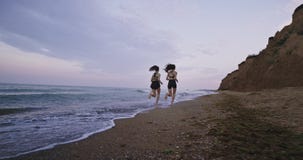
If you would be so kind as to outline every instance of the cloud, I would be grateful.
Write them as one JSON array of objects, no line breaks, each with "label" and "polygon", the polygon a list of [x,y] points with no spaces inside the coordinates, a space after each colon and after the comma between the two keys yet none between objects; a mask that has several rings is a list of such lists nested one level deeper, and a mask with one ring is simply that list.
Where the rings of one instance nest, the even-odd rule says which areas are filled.
[{"label": "cloud", "polygon": [[226,47],[226,43],[222,43],[221,41],[221,44],[198,44],[195,46],[195,50],[193,52],[197,54],[202,54],[210,56],[213,56],[221,53],[220,52],[217,48],[219,48],[225,45]]},{"label": "cloud", "polygon": [[[233,2],[224,4],[218,1],[144,1],[130,0],[107,1],[91,0],[87,2],[82,0],[65,0],[59,1],[43,0],[20,0],[16,1],[6,0],[0,0],[0,41],[26,54],[35,53],[32,59],[39,59],[39,55],[45,56],[49,59],[63,60],[68,73],[62,76],[71,75],[69,81],[76,81],[77,77],[79,83],[89,82],[93,84],[121,86],[148,86],[150,73],[147,71],[150,66],[155,64],[162,66],[168,63],[175,63],[182,79],[187,79],[184,86],[199,85],[203,82],[208,81],[215,87],[215,83],[219,84],[219,80],[228,73],[237,68],[237,66],[247,55],[259,52],[267,42],[268,37],[272,36],[279,28],[276,27],[290,18],[295,7],[302,2],[298,0],[282,1],[266,1],[261,5],[257,2]],[[53,73],[54,77],[60,80],[60,70]],[[6,64],[17,62],[10,58]],[[15,70],[17,76],[22,73]],[[42,79],[36,75],[35,79]],[[44,70],[50,69],[45,66]],[[36,67],[32,67],[34,72]]]},{"label": "cloud", "polygon": [[56,58],[46,56],[41,54],[30,52],[25,52],[1,42],[0,44],[1,68],[1,72],[14,73],[26,73],[30,72],[34,74],[40,75],[57,73],[61,74],[67,72],[65,71],[72,72],[78,72],[82,70],[80,64],[76,62],[72,62]]},{"label": "cloud", "polygon": [[43,48],[39,49],[43,52],[50,52],[50,50],[46,48],[41,47]]},{"label": "cloud", "polygon": [[70,61],[53,57],[51,57],[41,54],[33,52],[26,52],[19,49],[6,44],[0,41],[0,72],[1,76],[0,81],[3,82],[20,82],[20,79],[24,83],[37,83],[58,84],[91,85],[110,84],[109,82],[114,81],[117,79],[124,79],[116,75],[106,73],[100,70],[96,70],[86,71],[82,63],[75,61]]},{"label": "cloud", "polygon": [[114,15],[110,13],[106,2],[92,1],[89,3],[81,1],[70,1],[66,0],[55,4],[53,1],[31,1],[27,3],[21,3],[25,1],[18,3],[3,3],[0,13],[1,20],[0,25],[1,40],[11,45],[26,51],[37,52],[41,52],[46,55],[71,60],[77,60],[83,62],[83,67],[92,68],[96,68],[108,71],[115,72],[121,68],[127,71],[131,71],[144,64],[159,61],[159,57],[169,58],[171,53],[177,52],[171,41],[170,35],[150,28],[136,17]]}]

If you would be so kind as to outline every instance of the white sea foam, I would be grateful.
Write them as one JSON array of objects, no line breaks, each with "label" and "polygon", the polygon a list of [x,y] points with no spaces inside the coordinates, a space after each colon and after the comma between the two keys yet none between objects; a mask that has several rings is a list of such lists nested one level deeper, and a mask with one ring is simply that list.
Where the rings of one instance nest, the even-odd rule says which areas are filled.
[{"label": "white sea foam", "polygon": [[[17,109],[32,108],[23,112],[18,112],[1,116],[4,117],[0,119],[0,124],[6,124],[0,126],[0,132],[1,136],[0,143],[0,159],[4,158],[13,157],[38,151],[52,148],[57,145],[75,142],[86,138],[93,134],[101,132],[113,127],[115,119],[130,118],[140,113],[154,108],[154,99],[148,100],[147,96],[150,90],[148,89],[137,89],[90,87],[69,87],[33,85],[14,85],[0,84],[0,91],[6,93],[0,94],[0,108],[13,108]],[[194,97],[215,93],[211,91],[198,90],[194,91],[177,92],[176,102],[193,99]],[[168,102],[161,97],[159,106],[165,107],[169,106]],[[10,94],[15,96],[5,96]]]}]

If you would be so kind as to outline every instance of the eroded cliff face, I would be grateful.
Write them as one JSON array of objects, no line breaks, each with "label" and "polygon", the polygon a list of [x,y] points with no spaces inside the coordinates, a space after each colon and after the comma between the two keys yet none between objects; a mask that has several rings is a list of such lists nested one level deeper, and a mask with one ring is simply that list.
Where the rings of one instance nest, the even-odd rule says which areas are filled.
[{"label": "eroded cliff face", "polygon": [[238,70],[234,71],[226,76],[222,81],[220,85],[219,90],[225,90],[248,91],[264,89],[275,88],[290,87],[303,86],[303,3],[295,11],[292,18],[292,23],[284,28],[280,31],[276,33],[274,37],[269,38],[267,47],[263,50],[257,55],[248,56],[245,61],[240,64]]}]

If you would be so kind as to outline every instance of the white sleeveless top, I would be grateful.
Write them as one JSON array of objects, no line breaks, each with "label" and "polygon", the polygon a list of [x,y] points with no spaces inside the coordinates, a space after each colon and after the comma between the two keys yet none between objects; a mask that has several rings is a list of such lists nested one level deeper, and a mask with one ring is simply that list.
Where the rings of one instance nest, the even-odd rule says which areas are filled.
[{"label": "white sleeveless top", "polygon": [[151,81],[160,81],[160,74],[161,73],[157,72],[153,74],[151,78]]},{"label": "white sleeveless top", "polygon": [[169,70],[167,74],[168,74],[167,77],[168,80],[176,80],[177,78],[177,72],[173,70]]}]

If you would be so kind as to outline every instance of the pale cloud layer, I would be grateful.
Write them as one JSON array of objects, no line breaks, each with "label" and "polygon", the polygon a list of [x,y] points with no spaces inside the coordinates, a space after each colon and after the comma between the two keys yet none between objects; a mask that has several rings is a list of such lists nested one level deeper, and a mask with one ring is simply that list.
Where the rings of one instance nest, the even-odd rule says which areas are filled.
[{"label": "pale cloud layer", "polygon": [[[179,75],[180,87],[197,89],[206,88],[216,89],[224,76],[235,69],[244,60],[247,55],[256,54],[266,46],[268,37],[272,36],[286,24],[290,23],[292,13],[297,6],[303,3],[303,0],[287,0],[245,1],[235,0],[224,2],[217,0],[210,1],[182,0],[165,1],[161,0],[150,1],[146,0],[121,0],[105,1],[93,0],[89,1],[77,0],[60,0],[56,1],[46,0],[1,0],[0,5],[0,66],[1,82],[34,83],[59,84],[137,87],[148,87],[150,75],[148,68],[152,65],[157,64],[162,68],[168,63],[176,63]],[[166,74],[161,70],[163,82]]]},{"label": "pale cloud layer", "polygon": [[[89,86],[93,84],[101,86],[102,85],[110,85],[114,82],[124,81],[130,84],[135,85],[131,83],[132,79],[130,79],[118,74],[107,73],[101,70],[95,69],[87,70],[84,68],[82,63],[75,61],[70,61],[62,59],[47,56],[39,53],[23,51],[21,50],[0,42],[0,57],[1,61],[0,66],[1,80],[7,82],[18,83],[21,79],[23,83],[48,84],[76,85],[84,85]],[[123,85],[118,85],[119,87],[123,87]]]}]

